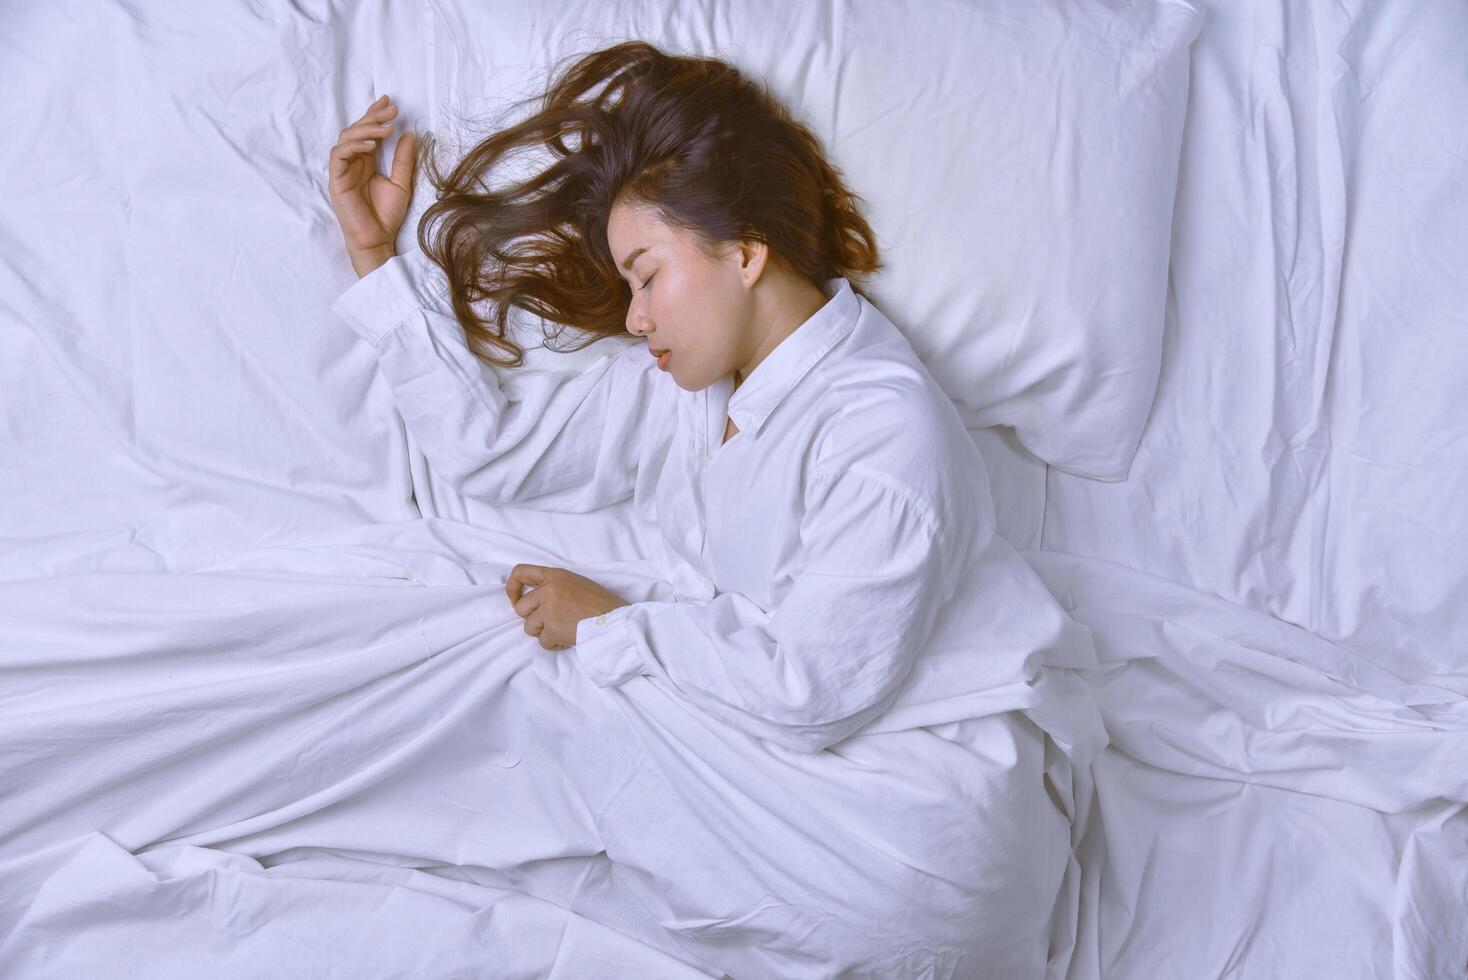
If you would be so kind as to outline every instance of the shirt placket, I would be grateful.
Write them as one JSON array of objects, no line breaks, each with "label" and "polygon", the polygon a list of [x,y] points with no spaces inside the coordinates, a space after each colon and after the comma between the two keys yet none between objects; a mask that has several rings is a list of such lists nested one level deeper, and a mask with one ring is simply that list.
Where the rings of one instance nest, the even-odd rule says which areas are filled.
[{"label": "shirt placket", "polygon": [[674,532],[682,535],[679,548],[673,549],[677,559],[671,575],[671,583],[678,598],[711,599],[715,594],[714,585],[707,573],[706,548],[707,537],[706,494],[703,478],[710,455],[707,437],[708,427],[707,423],[708,403],[705,397],[701,412],[696,409],[694,423],[688,439],[681,492],[687,495],[687,507],[679,507],[681,529]]}]

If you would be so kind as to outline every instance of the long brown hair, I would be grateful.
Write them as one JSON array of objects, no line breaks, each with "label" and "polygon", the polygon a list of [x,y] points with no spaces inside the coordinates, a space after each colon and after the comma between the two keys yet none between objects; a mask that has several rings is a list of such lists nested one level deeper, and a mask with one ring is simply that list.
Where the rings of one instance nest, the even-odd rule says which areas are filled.
[{"label": "long brown hair", "polygon": [[[522,366],[523,349],[505,334],[510,306],[585,334],[563,350],[580,350],[606,336],[629,336],[624,325],[631,294],[607,246],[607,225],[614,201],[651,207],[665,223],[689,231],[700,249],[713,258],[725,244],[741,240],[765,242],[772,256],[818,286],[835,275],[847,276],[858,293],[865,278],[881,267],[876,241],[841,173],[825,159],[818,137],[775,97],[724,60],[671,55],[644,41],[628,41],[580,56],[552,79],[535,114],[493,134],[468,151],[445,178],[433,161],[431,133],[420,145],[419,158],[437,194],[418,224],[418,246],[448,277],[453,310],[465,330],[471,352],[505,368]],[[544,168],[497,191],[488,186],[489,171],[520,147],[548,148],[556,158]],[[490,300],[493,316],[482,319],[469,304]],[[561,336],[546,327],[547,340]]]}]

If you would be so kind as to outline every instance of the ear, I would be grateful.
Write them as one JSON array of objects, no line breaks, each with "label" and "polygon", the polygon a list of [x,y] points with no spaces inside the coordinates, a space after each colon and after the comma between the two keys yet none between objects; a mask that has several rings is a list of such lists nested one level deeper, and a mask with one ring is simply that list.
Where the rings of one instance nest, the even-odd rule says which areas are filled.
[{"label": "ear", "polygon": [[746,287],[751,287],[758,281],[764,270],[769,257],[769,250],[766,243],[755,241],[741,241],[738,248],[740,264],[740,275]]}]

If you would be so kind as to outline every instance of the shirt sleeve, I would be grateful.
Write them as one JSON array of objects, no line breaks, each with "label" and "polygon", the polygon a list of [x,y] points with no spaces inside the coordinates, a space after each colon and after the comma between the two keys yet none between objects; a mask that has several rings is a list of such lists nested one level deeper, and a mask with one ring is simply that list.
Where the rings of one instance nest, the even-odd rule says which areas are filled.
[{"label": "shirt sleeve", "polygon": [[574,653],[582,669],[599,686],[617,685],[638,673],[661,677],[710,714],[743,731],[801,752],[816,753],[860,730],[889,707],[933,631],[939,609],[955,590],[945,574],[945,541],[932,510],[909,491],[884,478],[847,472],[814,476],[800,530],[804,560],[782,602],[770,613],[742,594],[726,591],[705,602],[637,602],[579,622]]},{"label": "shirt sleeve", "polygon": [[371,346],[405,423],[435,471],[465,497],[583,513],[631,496],[643,443],[672,407],[653,403],[667,399],[654,362],[640,343],[604,356],[580,372],[517,371],[502,383],[493,370],[470,351],[464,331],[451,307],[448,281],[442,270],[419,250],[393,257],[346,289],[331,310]]}]

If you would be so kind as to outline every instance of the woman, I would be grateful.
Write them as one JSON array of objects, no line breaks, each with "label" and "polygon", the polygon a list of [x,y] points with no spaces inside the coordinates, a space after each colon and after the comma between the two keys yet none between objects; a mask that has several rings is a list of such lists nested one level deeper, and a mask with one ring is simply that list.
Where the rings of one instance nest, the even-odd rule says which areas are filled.
[{"label": "woman", "polygon": [[[394,254],[413,188],[415,139],[399,140],[389,177],[377,176],[372,155],[395,110],[382,98],[342,134],[330,157],[330,191],[358,281],[333,308],[375,351],[407,425],[436,471],[467,497],[553,510],[587,511],[627,499],[659,533],[653,548],[669,594],[634,603],[569,568],[517,563],[507,574],[507,597],[541,647],[566,653],[627,724],[578,733],[552,709],[536,722],[558,733],[567,805],[593,809],[586,826],[614,861],[645,873],[640,893],[677,949],[733,976],[1041,977],[1051,950],[1050,917],[1069,859],[1065,756],[1047,749],[1045,735],[1082,762],[1106,740],[1093,702],[1067,668],[1094,665],[1090,641],[1007,544],[996,536],[983,465],[954,408],[899,332],[852,283],[880,267],[873,233],[813,134],[762,88],[721,61],[673,56],[638,41],[584,55],[553,81],[538,112],[474,146],[446,178],[429,166],[438,197],[418,225],[419,252]],[[608,336],[645,338],[577,374],[529,376],[508,395],[474,359],[518,367],[522,352],[504,330],[510,305],[579,330],[587,343]],[[578,744],[623,739],[642,753],[609,795],[578,795]],[[550,164],[501,190],[490,190],[489,171],[520,147],[551,150]],[[491,320],[470,304],[491,301]]]}]

